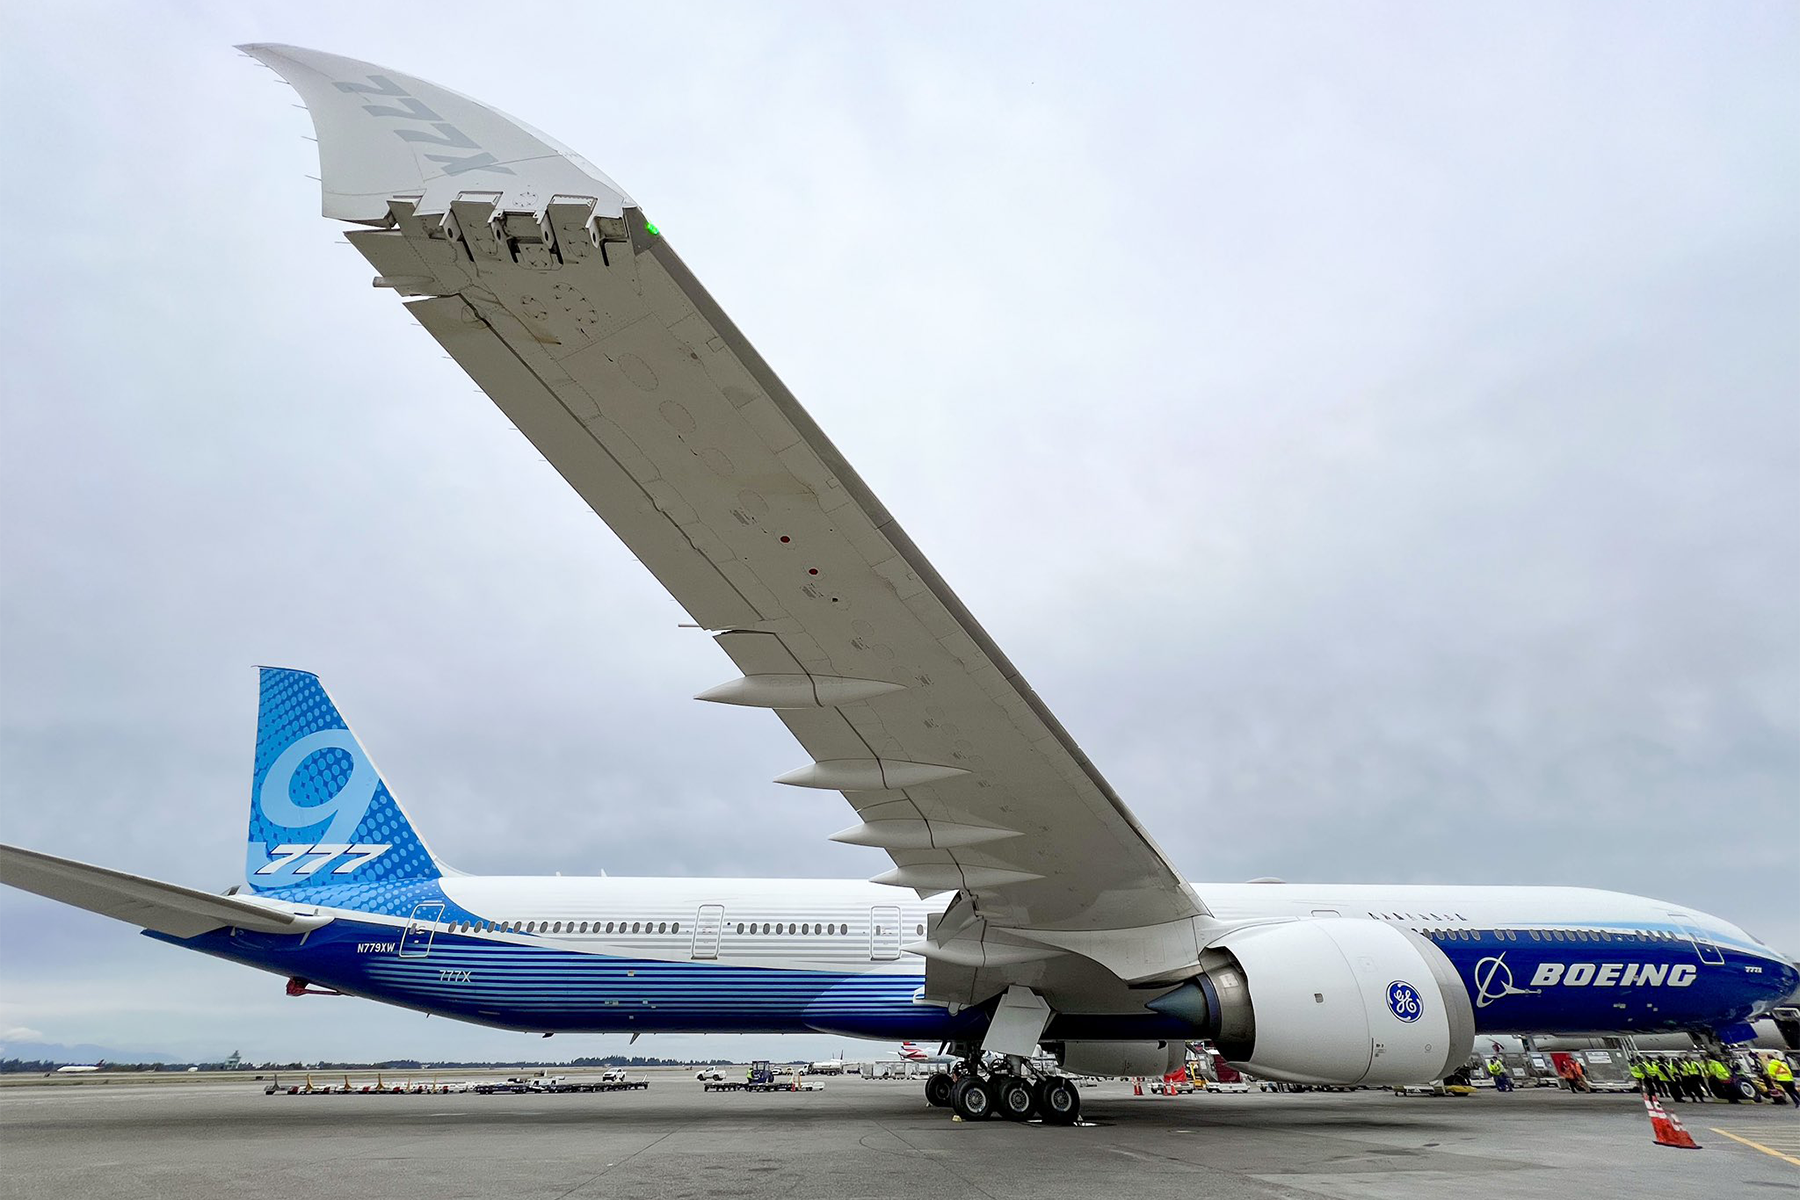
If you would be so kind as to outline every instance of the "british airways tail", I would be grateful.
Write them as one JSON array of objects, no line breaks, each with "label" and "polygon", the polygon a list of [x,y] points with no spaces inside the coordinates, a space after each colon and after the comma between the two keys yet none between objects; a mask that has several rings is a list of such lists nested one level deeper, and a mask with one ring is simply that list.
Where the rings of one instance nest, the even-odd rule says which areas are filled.
[{"label": "british airways tail", "polygon": [[252,891],[290,899],[330,901],[321,893],[344,885],[427,881],[449,873],[430,852],[317,678],[309,672],[264,666],[261,670],[259,712],[245,876]]}]

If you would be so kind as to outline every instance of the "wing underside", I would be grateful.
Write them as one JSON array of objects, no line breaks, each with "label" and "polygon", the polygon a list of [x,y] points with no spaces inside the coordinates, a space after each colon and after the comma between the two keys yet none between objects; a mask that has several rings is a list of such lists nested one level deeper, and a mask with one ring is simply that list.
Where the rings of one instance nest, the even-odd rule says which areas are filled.
[{"label": "wing underside", "polygon": [[[418,320],[724,650],[740,673],[701,698],[773,710],[807,753],[780,782],[843,792],[859,820],[838,839],[885,849],[895,866],[878,880],[958,898],[924,945],[931,994],[965,1002],[1070,969],[1068,940],[1087,931],[1156,927],[1193,946],[1192,920],[1206,910],[1109,785],[886,510],[627,196],[587,164],[522,126],[496,132],[494,111],[418,80],[364,64],[284,47],[247,47],[302,92],[320,137],[327,213],[370,226],[347,235]],[[447,175],[408,137],[447,129],[493,162]],[[489,152],[501,144],[523,146],[514,157]]]}]

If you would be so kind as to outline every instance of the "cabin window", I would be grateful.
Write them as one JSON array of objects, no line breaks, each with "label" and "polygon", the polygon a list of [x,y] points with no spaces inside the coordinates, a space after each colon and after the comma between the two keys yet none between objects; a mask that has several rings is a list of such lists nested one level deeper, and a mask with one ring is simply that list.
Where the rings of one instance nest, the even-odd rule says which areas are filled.
[{"label": "cabin window", "polygon": [[745,933],[745,923],[739,922],[736,926],[736,932],[741,935]]},{"label": "cabin window", "polygon": [[667,922],[659,922],[657,926],[657,933],[667,933]]}]

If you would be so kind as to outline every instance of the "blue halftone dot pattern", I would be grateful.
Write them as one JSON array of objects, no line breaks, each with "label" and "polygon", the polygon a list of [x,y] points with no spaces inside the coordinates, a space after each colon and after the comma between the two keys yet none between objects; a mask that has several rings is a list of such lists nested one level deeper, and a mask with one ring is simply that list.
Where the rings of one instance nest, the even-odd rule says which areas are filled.
[{"label": "blue halftone dot pattern", "polygon": [[[427,897],[415,896],[417,883],[436,879],[442,874],[316,677],[301,671],[265,667],[261,673],[259,715],[247,857],[247,878],[254,890],[289,895],[304,891],[307,901],[395,913]],[[376,856],[277,853],[278,846],[348,845],[388,847]],[[258,876],[273,861],[278,869]]]}]

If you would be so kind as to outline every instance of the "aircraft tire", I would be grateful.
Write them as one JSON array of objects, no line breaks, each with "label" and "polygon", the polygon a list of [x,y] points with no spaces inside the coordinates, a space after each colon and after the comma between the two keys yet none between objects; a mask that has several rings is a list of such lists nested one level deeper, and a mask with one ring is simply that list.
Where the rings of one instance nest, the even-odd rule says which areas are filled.
[{"label": "aircraft tire", "polygon": [[928,1077],[925,1084],[925,1097],[929,1105],[936,1107],[949,1107],[951,1103],[951,1096],[955,1081],[947,1072],[936,1072]]},{"label": "aircraft tire", "polygon": [[992,1085],[997,1095],[996,1111],[1007,1120],[1021,1122],[1029,1120],[1038,1107],[1038,1097],[1036,1091],[1028,1081],[1016,1076],[1002,1076]]},{"label": "aircraft tire", "polygon": [[1043,1082],[1039,1087],[1037,1108],[1047,1125],[1073,1125],[1080,1117],[1080,1095],[1074,1084],[1065,1078],[1054,1077]]},{"label": "aircraft tire", "polygon": [[995,1110],[995,1089],[981,1078],[971,1077],[957,1082],[952,1092],[952,1106],[956,1114],[965,1121],[980,1121],[988,1119]]}]

